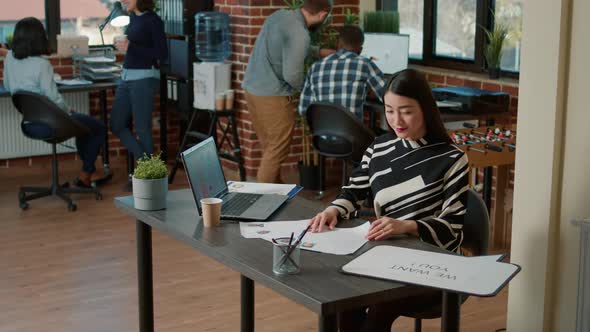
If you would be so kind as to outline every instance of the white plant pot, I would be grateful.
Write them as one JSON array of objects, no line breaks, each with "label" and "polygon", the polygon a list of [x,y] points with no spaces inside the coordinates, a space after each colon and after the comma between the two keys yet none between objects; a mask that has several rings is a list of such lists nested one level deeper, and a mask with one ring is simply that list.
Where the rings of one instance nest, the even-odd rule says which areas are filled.
[{"label": "white plant pot", "polygon": [[139,210],[160,210],[166,208],[166,200],[168,189],[168,179],[167,177],[159,179],[137,179],[133,176],[132,180],[134,201],[135,208]]}]

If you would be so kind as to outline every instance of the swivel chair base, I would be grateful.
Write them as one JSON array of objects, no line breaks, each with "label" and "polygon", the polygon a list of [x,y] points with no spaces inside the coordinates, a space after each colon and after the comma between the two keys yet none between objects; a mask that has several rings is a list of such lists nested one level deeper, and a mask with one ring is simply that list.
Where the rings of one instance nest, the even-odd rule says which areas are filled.
[{"label": "swivel chair base", "polygon": [[102,200],[102,195],[98,188],[69,188],[68,185],[59,185],[56,145],[54,142],[52,145],[53,150],[52,167],[52,183],[50,187],[21,187],[18,194],[19,206],[22,210],[27,210],[29,206],[28,201],[48,196],[57,196],[63,200],[68,204],[67,207],[69,211],[76,211],[77,206],[67,194],[76,193],[89,193],[95,195],[96,200]]},{"label": "swivel chair base", "polygon": [[27,210],[29,206],[28,201],[48,196],[57,196],[63,200],[68,204],[67,207],[69,211],[76,211],[77,206],[68,195],[74,193],[94,193],[97,200],[102,200],[102,195],[97,188],[71,188],[59,186],[53,187],[21,187],[19,191],[19,205],[22,210]]}]

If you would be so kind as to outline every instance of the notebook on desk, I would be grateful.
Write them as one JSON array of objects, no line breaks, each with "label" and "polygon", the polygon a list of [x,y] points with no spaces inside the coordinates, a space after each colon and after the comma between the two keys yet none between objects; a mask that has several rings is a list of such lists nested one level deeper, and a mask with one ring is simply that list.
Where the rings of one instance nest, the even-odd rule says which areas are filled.
[{"label": "notebook on desk", "polygon": [[222,219],[263,220],[267,219],[288,199],[288,195],[243,193],[229,192],[227,184],[219,158],[214,140],[210,137],[202,142],[188,149],[181,154],[182,160],[191,190],[200,215],[202,214],[202,210],[200,200],[203,198],[214,197],[223,199],[221,214]]}]

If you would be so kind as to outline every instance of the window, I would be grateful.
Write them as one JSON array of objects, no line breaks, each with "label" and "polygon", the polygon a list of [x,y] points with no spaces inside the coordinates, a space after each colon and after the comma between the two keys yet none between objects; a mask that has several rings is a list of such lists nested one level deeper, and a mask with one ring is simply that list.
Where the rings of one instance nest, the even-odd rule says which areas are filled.
[{"label": "window", "polygon": [[17,1],[6,1],[6,3],[2,4],[2,10],[0,10],[0,43],[7,43],[12,35],[16,24],[21,18],[33,16],[37,18],[45,24],[45,0],[35,0],[27,2],[27,6],[24,6]]},{"label": "window", "polygon": [[501,69],[506,71],[519,72],[520,66],[521,41],[522,25],[522,6],[523,0],[496,0],[495,13],[495,18],[496,22],[500,22],[508,24],[511,28],[510,35],[504,46],[502,53]]},{"label": "window", "polygon": [[410,59],[412,63],[478,72],[482,71],[485,63],[483,51],[486,40],[481,26],[493,30],[494,20],[510,25],[510,34],[504,45],[501,69],[508,74],[518,75],[520,64],[520,48],[523,0],[377,0],[377,10],[395,10],[399,12],[400,22],[400,33],[410,35]]},{"label": "window", "polygon": [[[105,19],[109,14],[113,7],[114,0],[60,0],[60,26],[62,35],[84,35],[89,37],[89,45],[101,45],[102,43],[98,26],[103,23]],[[107,25],[103,31],[104,44],[113,44],[113,39],[116,35],[120,35],[124,33],[124,28],[117,28]]]},{"label": "window", "polygon": [[406,34],[410,36],[409,57],[413,59],[422,59],[423,53],[423,37],[424,15],[424,0],[401,0],[398,4],[398,9],[400,20],[400,34]]},{"label": "window", "polygon": [[435,34],[434,43],[434,55],[469,60],[474,60],[475,56],[476,12],[476,0],[437,0],[436,5]]}]

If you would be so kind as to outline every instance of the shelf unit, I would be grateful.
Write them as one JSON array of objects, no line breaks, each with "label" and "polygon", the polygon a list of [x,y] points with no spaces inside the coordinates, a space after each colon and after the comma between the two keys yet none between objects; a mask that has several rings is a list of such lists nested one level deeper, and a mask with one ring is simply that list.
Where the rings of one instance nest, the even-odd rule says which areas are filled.
[{"label": "shelf unit", "polygon": [[[161,125],[167,130],[167,111],[178,112],[182,120],[179,140],[181,139],[189,120],[193,102],[192,63],[196,61],[194,35],[194,15],[199,12],[214,10],[214,0],[159,0],[159,14],[163,21],[168,43],[168,63],[163,65],[161,69],[160,92]],[[167,144],[165,135],[161,135],[162,158],[167,161]],[[202,130],[206,130],[207,126],[203,126]]]}]

